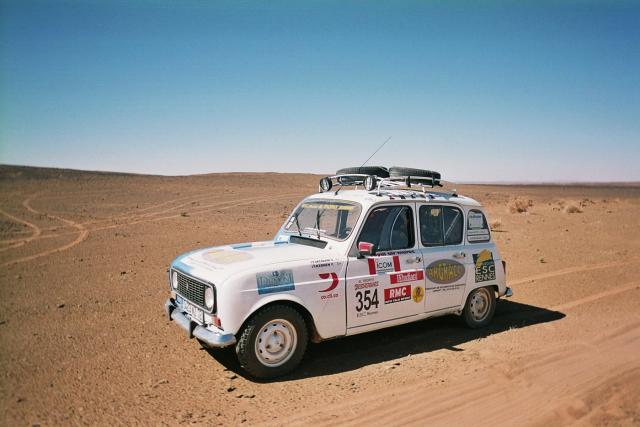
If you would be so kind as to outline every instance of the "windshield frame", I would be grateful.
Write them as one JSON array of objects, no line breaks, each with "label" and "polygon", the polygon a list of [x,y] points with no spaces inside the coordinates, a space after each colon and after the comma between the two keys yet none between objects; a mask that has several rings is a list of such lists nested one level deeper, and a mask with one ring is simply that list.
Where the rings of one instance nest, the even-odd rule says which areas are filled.
[{"label": "windshield frame", "polygon": [[[329,239],[334,241],[343,242],[349,240],[354,234],[358,226],[359,221],[362,215],[363,207],[361,203],[349,200],[321,199],[303,199],[295,208],[282,226],[282,233],[289,235],[299,235],[300,233],[304,236],[309,236],[316,240]],[[345,238],[341,239],[327,234],[320,234],[320,239],[318,237],[315,229],[311,232],[303,230],[311,230],[308,227],[301,230],[294,228],[287,229],[287,225],[290,224],[295,225],[295,213],[306,203],[314,203],[341,204],[350,205],[358,208],[358,212],[355,218],[353,227],[349,234]]]}]

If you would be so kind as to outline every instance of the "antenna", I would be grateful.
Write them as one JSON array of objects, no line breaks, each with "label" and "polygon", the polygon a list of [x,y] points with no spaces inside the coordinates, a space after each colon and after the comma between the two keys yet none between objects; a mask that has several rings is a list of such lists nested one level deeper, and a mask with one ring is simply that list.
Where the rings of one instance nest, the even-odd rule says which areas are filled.
[{"label": "antenna", "polygon": [[361,166],[362,167],[380,150],[392,137],[393,136],[389,136],[380,147],[378,147],[374,152]]}]

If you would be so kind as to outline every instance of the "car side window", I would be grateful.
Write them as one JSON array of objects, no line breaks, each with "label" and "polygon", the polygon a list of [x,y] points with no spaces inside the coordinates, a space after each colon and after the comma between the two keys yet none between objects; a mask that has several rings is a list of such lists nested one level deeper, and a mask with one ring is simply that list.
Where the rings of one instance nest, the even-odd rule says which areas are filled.
[{"label": "car side window", "polygon": [[373,243],[379,251],[397,250],[410,248],[414,247],[415,242],[412,213],[411,207],[406,206],[385,206],[374,209],[369,215],[358,238],[358,242],[366,242]]},{"label": "car side window", "polygon": [[470,243],[478,243],[490,241],[490,233],[488,224],[486,218],[481,210],[473,209],[468,212],[467,231],[467,241]]},{"label": "car side window", "polygon": [[454,245],[462,243],[463,233],[463,215],[461,210],[457,208],[448,206],[441,206],[425,205],[420,207],[419,213],[421,238],[422,245],[427,247],[449,245]]}]

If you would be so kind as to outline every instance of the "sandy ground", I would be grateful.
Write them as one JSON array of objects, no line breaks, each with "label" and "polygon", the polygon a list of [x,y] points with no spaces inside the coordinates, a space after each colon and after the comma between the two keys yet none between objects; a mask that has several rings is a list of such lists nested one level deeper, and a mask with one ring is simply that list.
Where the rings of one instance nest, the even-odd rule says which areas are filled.
[{"label": "sandy ground", "polygon": [[[163,303],[168,294],[165,271],[172,257],[196,247],[270,239],[299,199],[317,189],[317,177],[309,175],[233,174],[170,178],[4,167],[0,167],[0,358],[0,425],[115,424],[158,424],[393,425],[640,425],[640,186],[460,186],[459,190],[485,203],[493,223],[495,240],[508,264],[508,280],[516,295],[499,303],[493,325],[482,331],[465,330],[454,315],[310,346],[301,366],[293,375],[265,384],[244,378],[229,351],[207,352],[164,318]],[[510,212],[517,205],[528,212]]]}]

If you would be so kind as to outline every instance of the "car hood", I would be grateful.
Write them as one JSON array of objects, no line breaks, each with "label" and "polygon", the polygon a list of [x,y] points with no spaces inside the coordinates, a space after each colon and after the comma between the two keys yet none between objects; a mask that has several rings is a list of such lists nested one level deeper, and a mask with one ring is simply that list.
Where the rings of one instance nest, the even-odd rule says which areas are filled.
[{"label": "car hood", "polygon": [[336,256],[331,251],[310,246],[285,242],[267,241],[269,242],[257,242],[228,246],[212,247],[189,252],[178,257],[173,261],[171,266],[193,276],[218,283],[238,272],[259,270],[271,265],[291,262],[308,260],[310,264],[315,261],[320,262],[324,259]]}]

